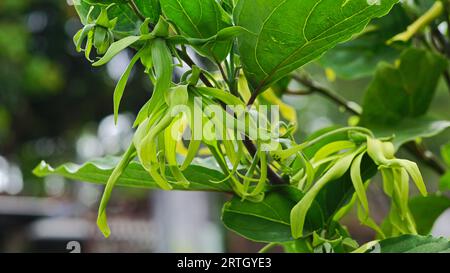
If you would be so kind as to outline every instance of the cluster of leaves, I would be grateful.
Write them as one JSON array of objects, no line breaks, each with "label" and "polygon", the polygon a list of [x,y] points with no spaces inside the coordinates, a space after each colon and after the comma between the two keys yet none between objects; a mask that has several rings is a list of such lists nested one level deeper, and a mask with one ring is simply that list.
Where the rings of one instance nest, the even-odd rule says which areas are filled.
[{"label": "cluster of leaves", "polygon": [[[136,53],[118,83],[114,93],[114,112],[116,118],[128,78],[134,65],[140,61],[154,86],[153,94],[139,112],[135,122],[136,132],[130,147],[121,159],[108,158],[89,162],[81,166],[69,164],[54,169],[44,162],[34,170],[36,175],[43,176],[53,174],[106,185],[99,211],[98,224],[105,236],[110,236],[106,215],[106,207],[114,185],[170,190],[197,190],[231,192],[236,196],[224,205],[222,220],[228,228],[251,240],[283,245],[287,251],[302,252],[367,252],[379,241],[360,246],[338,221],[356,205],[360,222],[373,229],[381,241],[381,251],[448,251],[448,242],[418,235],[429,233],[433,221],[423,221],[423,201],[435,196],[427,196],[427,189],[416,162],[395,158],[396,151],[405,143],[420,137],[430,137],[450,126],[450,122],[433,119],[425,116],[442,73],[446,73],[447,61],[442,55],[420,47],[413,47],[408,41],[444,14],[444,2],[439,1],[418,20],[410,24],[410,17],[404,14],[411,4],[399,5],[397,0],[381,0],[377,5],[365,0],[238,0],[215,1],[168,0],[104,1],[82,0],[76,7],[84,26],[74,38],[78,51],[83,50],[89,61],[94,47],[98,56],[93,66],[104,65],[125,48],[132,48]],[[232,115],[223,109],[223,105],[238,105],[281,104],[274,90],[283,89],[281,82],[295,80],[291,75],[306,64],[319,58],[321,63],[336,74],[351,77],[374,74],[366,93],[358,126],[326,128],[310,136],[305,142],[298,144],[294,139],[295,125],[289,124],[282,127],[282,133],[271,152],[263,150],[271,130],[259,128],[258,118],[245,112]],[[391,211],[381,226],[371,218],[366,189],[378,169],[382,175],[384,192],[391,201]],[[189,130],[191,135],[197,135],[194,117],[182,113],[172,114],[177,106],[184,106],[192,112],[200,112],[200,119],[213,125],[215,134],[229,137],[193,139],[186,150],[182,140],[174,138],[172,132]],[[217,107],[235,123],[241,118],[251,125],[248,130],[221,130],[222,121],[208,111],[209,106]],[[206,71],[196,66],[186,51],[188,46],[217,66],[219,73]],[[184,62],[192,68],[176,83],[172,81],[173,67]],[[428,242],[437,246],[429,249],[396,249],[398,241],[413,245]],[[409,28],[389,41],[397,47],[389,47],[385,42],[397,33],[385,33],[391,24]],[[195,160],[203,146],[215,164],[202,164]],[[410,202],[410,179],[414,182],[422,196],[420,201]],[[360,60],[341,69],[333,59],[339,57]],[[248,136],[257,131],[255,142],[236,136]],[[206,104],[200,107],[193,100],[200,96]],[[352,45],[359,48],[367,54],[353,50]],[[441,185],[449,185],[445,176]],[[438,40],[437,49],[445,48]],[[392,10],[395,18],[386,15]],[[387,56],[380,56],[385,47]],[[361,73],[352,73],[362,67]],[[387,62],[397,60],[394,65]]]}]

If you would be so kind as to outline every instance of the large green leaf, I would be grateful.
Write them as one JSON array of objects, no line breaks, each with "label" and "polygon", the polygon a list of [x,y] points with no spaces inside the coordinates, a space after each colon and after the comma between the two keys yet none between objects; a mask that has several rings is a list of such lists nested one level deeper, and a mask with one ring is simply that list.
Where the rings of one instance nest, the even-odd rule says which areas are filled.
[{"label": "large green leaf", "polygon": [[[160,0],[162,10],[165,16],[176,25],[183,34],[191,38],[195,38],[204,39],[209,38],[217,34],[220,30],[231,26],[231,19],[218,3],[214,0]],[[220,42],[209,43],[201,47],[195,47],[198,52],[205,56],[213,56],[213,59],[222,60],[227,56],[231,46],[231,42],[227,41],[222,41]]]},{"label": "large green leaf", "polygon": [[450,171],[447,171],[440,179],[439,185],[439,189],[442,191],[446,191],[450,190]]},{"label": "large green leaf", "polygon": [[402,53],[399,64],[381,63],[378,67],[375,77],[368,88],[365,95],[363,105],[364,110],[361,122],[365,125],[396,125],[406,118],[416,118],[425,114],[429,107],[436,90],[437,84],[443,71],[447,68],[447,61],[441,56],[422,49],[410,48]]},{"label": "large green leaf", "polygon": [[450,207],[450,198],[443,196],[430,195],[425,197],[423,196],[419,196],[414,198],[409,201],[409,206],[412,213],[414,217],[416,224],[418,233],[422,235],[428,235],[438,217],[446,210]]},{"label": "large green leaf", "polygon": [[380,249],[381,253],[450,253],[450,243],[447,239],[443,238],[435,238],[431,236],[402,235],[404,236],[392,238],[387,239],[380,242]]},{"label": "large green leaf", "polygon": [[[119,158],[113,157],[105,157],[107,158],[96,159],[81,165],[70,163],[65,164],[58,167],[54,168],[45,162],[43,162],[34,169],[33,173],[41,178],[50,175],[58,175],[70,179],[99,184],[105,184],[119,160]],[[228,182],[220,183],[214,183],[225,179],[224,175],[218,171],[204,167],[195,165],[190,165],[183,173],[191,184],[188,190],[197,191],[209,191],[232,192],[231,188]],[[161,189],[138,162],[134,161],[126,168],[124,173],[120,178],[117,184],[119,186],[152,189]],[[168,175],[167,178],[174,188],[180,190],[187,190],[183,187],[174,183],[176,181]]]},{"label": "large green leaf", "polygon": [[[267,193],[265,198],[261,203],[256,203],[249,201],[241,201],[240,197],[235,197],[224,205],[223,209],[222,220],[226,227],[244,237],[254,241],[263,242],[286,242],[294,240],[291,233],[290,220],[290,211],[296,205],[303,195],[300,191],[295,188],[288,186],[275,187]],[[314,202],[307,215],[305,226],[305,233],[310,233],[315,230],[322,228],[324,221],[320,207]]]},{"label": "large green leaf", "polygon": [[448,128],[450,128],[450,120],[438,120],[434,118],[428,116],[424,116],[415,119],[409,118],[403,120],[394,126],[386,124],[378,124],[374,125],[372,124],[369,126],[376,136],[381,137],[385,137],[396,136],[392,141],[396,149],[405,143],[416,140],[418,138],[429,138],[439,134]]},{"label": "large green leaf", "polygon": [[[443,191],[445,191],[450,190],[450,171],[447,171],[440,179],[439,189]],[[444,161],[449,168],[450,166],[450,143],[448,143],[441,147],[441,154]]]},{"label": "large green leaf", "polygon": [[442,146],[441,150],[441,154],[444,160],[448,167],[449,166],[450,168],[450,143],[448,143],[443,146]]},{"label": "large green leaf", "polygon": [[328,50],[340,43],[350,39],[353,35],[362,31],[371,19],[385,15],[398,0],[384,0],[375,5],[366,0],[280,0],[239,0],[234,12],[235,23],[251,31],[238,37],[239,51],[246,75],[251,86],[255,89],[263,90],[292,71],[319,57]]},{"label": "large green leaf", "polygon": [[450,121],[442,121],[429,117],[425,117],[435,93],[438,82],[442,72],[447,68],[447,61],[441,56],[422,49],[410,48],[402,53],[399,63],[395,64],[384,63],[380,63],[375,76],[368,88],[365,95],[363,103],[363,114],[361,118],[361,124],[373,130],[377,136],[382,137],[396,135],[394,142],[397,148],[404,143],[420,137],[431,137],[441,132],[450,126]]},{"label": "large green leaf", "polygon": [[363,32],[352,40],[337,46],[329,51],[320,59],[320,63],[326,68],[330,68],[340,77],[348,79],[354,79],[372,75],[380,61],[393,61],[400,55],[400,51],[388,45],[386,41],[405,29],[409,25],[410,21],[401,5],[397,4],[388,15],[381,18],[374,19],[366,28]]}]

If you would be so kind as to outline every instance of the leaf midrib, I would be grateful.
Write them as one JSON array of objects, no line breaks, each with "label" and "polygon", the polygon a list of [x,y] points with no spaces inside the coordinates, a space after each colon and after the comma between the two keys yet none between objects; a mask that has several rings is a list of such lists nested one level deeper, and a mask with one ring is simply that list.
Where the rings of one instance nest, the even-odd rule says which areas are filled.
[{"label": "leaf midrib", "polygon": [[[257,35],[256,45],[254,50],[255,56],[255,60],[262,71],[266,76],[261,82],[258,87],[257,90],[261,89],[265,84],[267,82],[276,74],[277,70],[282,69],[286,62],[289,62],[292,57],[302,50],[307,46],[314,42],[320,41],[320,36],[334,28],[346,22],[350,19],[362,13],[367,10],[371,6],[368,6],[356,13],[346,18],[337,24],[326,30],[321,32],[317,36],[313,38],[308,41],[308,40],[302,45],[297,48],[289,55],[285,58],[268,73],[264,70],[259,62],[257,54],[257,50],[259,46],[260,37],[263,30],[266,24],[275,11],[280,7],[288,1],[285,0],[276,7],[274,9],[268,16],[264,21],[258,34]],[[355,26],[359,26],[369,23],[365,20],[355,25]],[[336,33],[325,37],[332,37],[347,30],[343,30]],[[310,15],[314,11],[315,5],[308,14]],[[309,17],[309,15],[305,21],[304,28],[306,28],[306,24]],[[311,53],[305,56],[313,55]],[[240,16],[243,14],[241,12]]]}]

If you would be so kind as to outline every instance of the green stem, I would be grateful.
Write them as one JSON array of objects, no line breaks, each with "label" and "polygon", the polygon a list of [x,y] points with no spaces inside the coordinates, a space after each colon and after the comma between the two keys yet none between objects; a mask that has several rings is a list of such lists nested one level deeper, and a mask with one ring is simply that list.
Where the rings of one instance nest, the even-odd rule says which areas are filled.
[{"label": "green stem", "polygon": [[146,17],[141,13],[138,7],[134,1],[135,0],[128,0],[128,3],[130,7],[133,11],[139,18],[140,20],[145,21]]},{"label": "green stem", "polygon": [[268,253],[270,251],[275,247],[279,245],[279,243],[275,243],[274,242],[270,243],[265,246],[261,249],[260,249],[258,253]]},{"label": "green stem", "polygon": [[436,19],[440,17],[444,12],[444,6],[442,1],[436,1],[432,7],[424,14],[408,27],[406,31],[398,34],[387,42],[390,43],[397,41],[407,42],[408,41],[419,32],[431,23]]},{"label": "green stem", "polygon": [[326,133],[319,136],[309,141],[307,141],[301,144],[297,145],[285,150],[273,152],[272,156],[276,156],[281,160],[287,159],[289,157],[307,148],[312,146],[329,137],[337,134],[346,132],[351,131],[358,131],[367,135],[373,137],[373,135],[371,131],[365,128],[361,127],[344,127]]}]

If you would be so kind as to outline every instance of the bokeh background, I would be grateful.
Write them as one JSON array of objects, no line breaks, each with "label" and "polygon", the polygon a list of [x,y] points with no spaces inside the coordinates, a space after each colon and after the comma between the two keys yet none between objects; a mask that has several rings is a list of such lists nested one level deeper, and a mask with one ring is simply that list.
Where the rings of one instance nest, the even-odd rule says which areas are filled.
[{"label": "bokeh background", "polygon": [[[40,179],[33,176],[32,170],[42,159],[55,165],[70,161],[79,163],[97,157],[120,154],[132,136],[131,126],[134,116],[150,95],[152,88],[139,67],[134,72],[129,83],[118,125],[114,127],[112,115],[112,94],[115,85],[131,56],[123,52],[104,68],[94,68],[79,54],[75,52],[71,36],[82,26],[70,1],[56,0],[0,0],[0,252],[70,252],[70,241],[80,242],[83,252],[255,252],[261,247],[226,231],[220,222],[221,205],[230,197],[221,194],[147,191],[116,188],[109,206],[109,218],[113,232],[111,238],[103,239],[95,224],[98,203],[102,192],[102,187],[56,177]],[[307,96],[285,96],[284,101],[297,108],[299,125],[298,136],[299,140],[314,131],[335,123],[345,124],[350,116],[319,95]],[[338,80],[328,84],[344,96],[359,103],[369,79],[356,81]],[[369,194],[374,210],[374,217],[379,220],[387,213],[389,203],[384,197],[378,183],[373,183]],[[447,90],[442,84],[431,108],[433,114],[448,119],[450,115]],[[351,215],[345,219],[349,230],[360,241],[371,240],[375,234],[360,226],[356,218]],[[450,211],[441,216],[433,230],[434,235],[450,236]],[[450,131],[426,142],[430,149],[438,154],[440,146],[450,138]],[[420,166],[430,188],[436,187],[439,178],[425,166]],[[308,68],[317,80],[326,81],[322,69],[310,64]],[[411,157],[404,152],[403,157]]]}]

